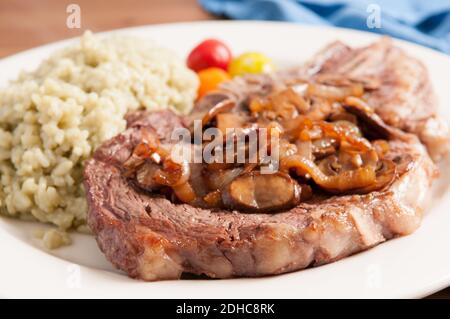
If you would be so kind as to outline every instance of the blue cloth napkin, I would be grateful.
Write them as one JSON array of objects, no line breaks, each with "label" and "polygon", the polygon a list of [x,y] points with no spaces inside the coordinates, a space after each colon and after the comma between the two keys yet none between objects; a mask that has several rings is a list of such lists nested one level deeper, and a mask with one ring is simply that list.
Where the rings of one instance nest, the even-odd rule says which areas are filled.
[{"label": "blue cloth napkin", "polygon": [[450,55],[450,0],[199,0],[202,6],[213,14],[234,19],[287,21],[318,25],[325,25],[351,28],[385,34],[427,46],[446,53]]}]

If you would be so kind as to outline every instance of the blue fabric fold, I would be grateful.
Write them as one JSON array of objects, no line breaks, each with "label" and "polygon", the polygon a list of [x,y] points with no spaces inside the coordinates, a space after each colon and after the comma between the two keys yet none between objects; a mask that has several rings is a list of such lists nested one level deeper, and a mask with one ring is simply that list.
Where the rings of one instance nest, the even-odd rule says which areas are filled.
[{"label": "blue fabric fold", "polygon": [[[224,16],[232,19],[286,21],[317,25],[326,25],[357,29],[388,35],[413,42],[450,54],[450,0],[198,0],[207,11],[219,16]],[[380,18],[381,26],[374,22],[378,15]]]}]

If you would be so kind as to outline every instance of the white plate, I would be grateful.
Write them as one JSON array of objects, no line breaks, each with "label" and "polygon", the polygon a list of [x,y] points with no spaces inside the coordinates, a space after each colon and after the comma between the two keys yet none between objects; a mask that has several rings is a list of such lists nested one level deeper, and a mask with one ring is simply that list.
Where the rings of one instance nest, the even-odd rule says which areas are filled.
[{"label": "white plate", "polygon": [[[113,269],[100,252],[91,236],[74,235],[74,245],[51,252],[45,251],[32,236],[32,230],[42,226],[3,218],[0,219],[0,297],[93,297],[148,298],[345,298],[383,297],[387,298],[422,297],[450,285],[450,196],[448,188],[449,163],[442,165],[442,176],[433,189],[433,200],[420,228],[413,235],[389,241],[370,250],[328,265],[279,276],[253,279],[168,281],[148,283],[133,280]],[[351,45],[364,45],[376,39],[376,35],[342,29],[309,27],[282,23],[244,22],[205,22],[176,24],[143,27],[114,31],[156,40],[162,45],[171,48],[184,57],[193,46],[206,37],[216,37],[227,41],[235,53],[251,50],[261,51],[274,58],[280,67],[297,64],[306,59],[327,43],[339,39]],[[440,100],[442,114],[450,120],[450,92],[449,88],[450,58],[429,49],[398,41],[399,45],[426,63]],[[0,85],[5,85],[7,80],[15,77],[22,68],[32,69],[54,50],[75,40],[68,40],[24,52],[0,61]]]}]

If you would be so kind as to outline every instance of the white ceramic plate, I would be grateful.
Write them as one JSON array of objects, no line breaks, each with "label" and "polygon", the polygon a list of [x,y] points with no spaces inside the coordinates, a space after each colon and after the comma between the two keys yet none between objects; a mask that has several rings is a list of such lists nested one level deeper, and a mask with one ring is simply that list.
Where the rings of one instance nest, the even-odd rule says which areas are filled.
[{"label": "white ceramic plate", "polygon": [[[444,163],[442,167],[442,176],[433,189],[433,199],[419,230],[409,236],[389,241],[370,250],[328,265],[279,276],[252,279],[167,281],[148,283],[133,280],[113,269],[100,252],[92,236],[75,234],[72,246],[53,251],[47,251],[33,238],[32,231],[41,225],[0,218],[0,297],[85,297],[154,298],[358,298],[389,298],[422,297],[450,285],[450,193],[447,189],[450,163]],[[282,23],[244,22],[203,22],[141,27],[114,31],[156,40],[161,45],[171,48],[184,57],[195,44],[207,37],[215,37],[225,40],[235,53],[251,50],[261,51],[272,57],[280,67],[298,64],[326,44],[338,39],[355,46],[364,45],[376,39],[376,35],[342,29],[309,27]],[[442,114],[450,120],[450,91],[448,85],[450,78],[450,58],[429,49],[398,41],[399,45],[426,63],[440,100]],[[6,85],[8,79],[13,79],[22,68],[31,69],[56,49],[75,40],[68,40],[24,52],[0,61],[0,86]]]}]

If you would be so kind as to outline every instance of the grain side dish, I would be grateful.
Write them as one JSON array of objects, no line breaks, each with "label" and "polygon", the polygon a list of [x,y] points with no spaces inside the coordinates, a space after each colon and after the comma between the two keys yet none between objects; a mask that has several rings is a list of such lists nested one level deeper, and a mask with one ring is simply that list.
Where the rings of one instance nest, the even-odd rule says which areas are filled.
[{"label": "grain side dish", "polygon": [[[0,214],[30,220],[35,220],[56,225],[61,230],[74,229],[86,232],[86,202],[82,180],[83,163],[101,143],[125,129],[124,115],[129,111],[144,108],[148,110],[170,109],[178,113],[187,113],[191,110],[198,86],[197,76],[185,66],[184,61],[168,50],[156,46],[147,40],[115,35],[102,39],[88,32],[83,35],[78,43],[55,53],[32,72],[24,72],[6,87],[0,89]],[[58,246],[53,236],[42,234],[53,247]]]}]

